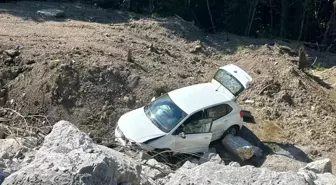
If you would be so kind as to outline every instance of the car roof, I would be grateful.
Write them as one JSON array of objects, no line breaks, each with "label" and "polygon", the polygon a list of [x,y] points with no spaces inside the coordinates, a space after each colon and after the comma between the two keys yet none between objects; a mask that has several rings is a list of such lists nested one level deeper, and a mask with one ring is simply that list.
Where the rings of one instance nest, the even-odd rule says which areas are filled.
[{"label": "car roof", "polygon": [[174,90],[168,93],[169,96],[175,104],[181,108],[182,110],[188,114],[190,114],[197,111],[210,106],[226,102],[231,100],[229,97],[222,93],[215,90],[215,87],[210,83],[200,83],[202,84],[197,84]]}]

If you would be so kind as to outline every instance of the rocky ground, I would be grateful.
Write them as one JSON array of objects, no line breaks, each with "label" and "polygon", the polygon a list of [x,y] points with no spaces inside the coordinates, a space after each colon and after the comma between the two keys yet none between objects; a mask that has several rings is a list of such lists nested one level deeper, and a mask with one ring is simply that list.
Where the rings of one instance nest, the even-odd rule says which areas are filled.
[{"label": "rocky ground", "polygon": [[[331,174],[331,163],[330,159],[319,160],[308,164],[296,171],[278,172],[264,168],[257,168],[249,165],[241,167],[238,163],[231,163],[225,166],[219,157],[214,157],[199,164],[194,162],[187,161],[178,169],[174,171],[168,166],[159,162],[154,159],[143,159],[140,155],[133,158],[104,146],[95,144],[89,136],[82,132],[69,122],[61,121],[54,125],[51,133],[46,136],[42,146],[38,149],[32,149],[27,147],[30,153],[21,153],[21,156],[11,156],[0,160],[0,167],[5,163],[5,171],[13,164],[18,164],[19,168],[6,177],[3,183],[4,185],[39,184],[48,184],[52,185],[61,184],[123,184],[140,185],[177,184],[249,184],[270,184],[293,185],[331,185],[336,184],[336,177]],[[0,144],[0,151],[4,148]],[[18,147],[16,150],[21,151]]]},{"label": "rocky ground", "polygon": [[[276,152],[284,145],[298,146],[310,158],[330,157],[336,165],[336,112],[335,68],[336,58],[334,54],[323,53],[307,48],[307,68],[303,70],[298,68],[299,55],[298,50],[299,43],[275,40],[246,38],[226,33],[220,33],[213,35],[206,35],[192,24],[177,17],[169,18],[149,18],[122,12],[100,9],[80,4],[24,2],[6,3],[0,5],[0,123],[3,131],[2,138],[20,135],[37,136],[41,139],[50,132],[53,124],[62,119],[70,121],[89,134],[97,144],[111,145],[114,127],[120,115],[130,110],[144,105],[153,97],[163,92],[193,84],[210,81],[212,76],[218,67],[230,63],[240,66],[250,74],[254,80],[250,88],[244,92],[238,101],[243,108],[251,112],[255,119],[255,124],[246,124],[246,132],[255,137]],[[36,11],[45,8],[57,8],[64,11],[65,18],[51,18],[39,16]],[[265,162],[266,167],[274,164]],[[307,161],[301,160],[304,164],[297,166],[304,166]],[[271,160],[279,161],[278,157]]]}]

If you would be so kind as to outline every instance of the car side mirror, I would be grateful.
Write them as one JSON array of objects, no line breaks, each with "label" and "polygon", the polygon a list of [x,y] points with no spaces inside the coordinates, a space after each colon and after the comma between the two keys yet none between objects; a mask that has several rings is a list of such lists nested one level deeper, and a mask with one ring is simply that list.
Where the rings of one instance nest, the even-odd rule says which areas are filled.
[{"label": "car side mirror", "polygon": [[186,138],[185,134],[186,133],[182,132],[178,134],[178,136],[184,139]]}]

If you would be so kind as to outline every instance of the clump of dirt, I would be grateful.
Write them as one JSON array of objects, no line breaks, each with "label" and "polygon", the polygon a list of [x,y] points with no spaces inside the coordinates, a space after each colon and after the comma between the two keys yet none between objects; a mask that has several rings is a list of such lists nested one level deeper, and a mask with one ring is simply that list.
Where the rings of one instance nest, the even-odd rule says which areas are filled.
[{"label": "clump of dirt", "polygon": [[[132,95],[131,88],[127,86],[129,76],[129,72],[116,66],[104,65],[84,65],[79,62],[58,60],[45,63],[37,63],[31,66],[30,70],[24,70],[20,71],[21,77],[17,73],[14,81],[12,75],[2,79],[6,90],[4,106],[9,107],[15,110],[19,110],[22,115],[43,115],[48,117],[50,122],[54,122],[63,119],[70,120],[77,124],[84,125],[87,130],[93,132],[93,135],[100,137],[104,134],[110,135],[115,124],[115,120],[123,111],[128,106],[132,107],[135,103],[135,99],[131,100]],[[11,71],[16,70],[16,66],[3,66],[3,71]],[[130,77],[131,82],[135,77]],[[22,69],[26,69],[24,64]],[[100,123],[105,125],[102,125],[97,127]],[[131,98],[126,100],[129,95]]]},{"label": "clump of dirt", "polygon": [[[284,141],[315,148],[323,152],[328,156],[335,157],[336,130],[335,99],[329,95],[336,90],[332,87],[326,89],[326,84],[316,78],[309,68],[300,70],[298,64],[297,46],[292,46],[287,53],[282,49],[285,42],[262,39],[254,39],[223,33],[206,36],[191,24],[178,18],[164,19],[143,18],[125,13],[106,10],[102,11],[93,7],[83,5],[48,3],[20,2],[16,4],[4,4],[0,9],[0,21],[2,26],[0,31],[0,105],[18,111],[23,115],[40,115],[47,116],[50,123],[63,119],[69,120],[91,135],[98,142],[109,143],[113,138],[114,128],[119,117],[124,113],[132,109],[143,106],[153,97],[174,89],[193,84],[210,81],[218,67],[230,63],[236,64],[248,72],[253,78],[250,88],[239,97],[239,103],[253,114],[257,123],[252,130],[262,140]],[[43,20],[35,14],[38,8],[63,8],[68,19],[57,20]],[[42,127],[47,122],[39,121],[34,127]],[[314,63],[313,55],[308,57],[310,63]],[[6,113],[0,116],[11,118]],[[100,17],[95,17],[94,11]]]}]

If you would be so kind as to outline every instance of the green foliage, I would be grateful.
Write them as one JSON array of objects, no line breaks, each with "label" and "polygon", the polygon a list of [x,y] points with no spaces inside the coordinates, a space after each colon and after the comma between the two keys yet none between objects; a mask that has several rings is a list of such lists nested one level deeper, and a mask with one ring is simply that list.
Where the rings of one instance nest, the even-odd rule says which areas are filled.
[{"label": "green foliage", "polygon": [[322,71],[326,69],[325,67],[321,66],[321,63],[317,63],[319,64],[314,65],[315,70],[320,71]]},{"label": "green foliage", "polygon": [[237,46],[237,50],[240,51],[244,49],[246,47],[242,44],[238,44]]}]

